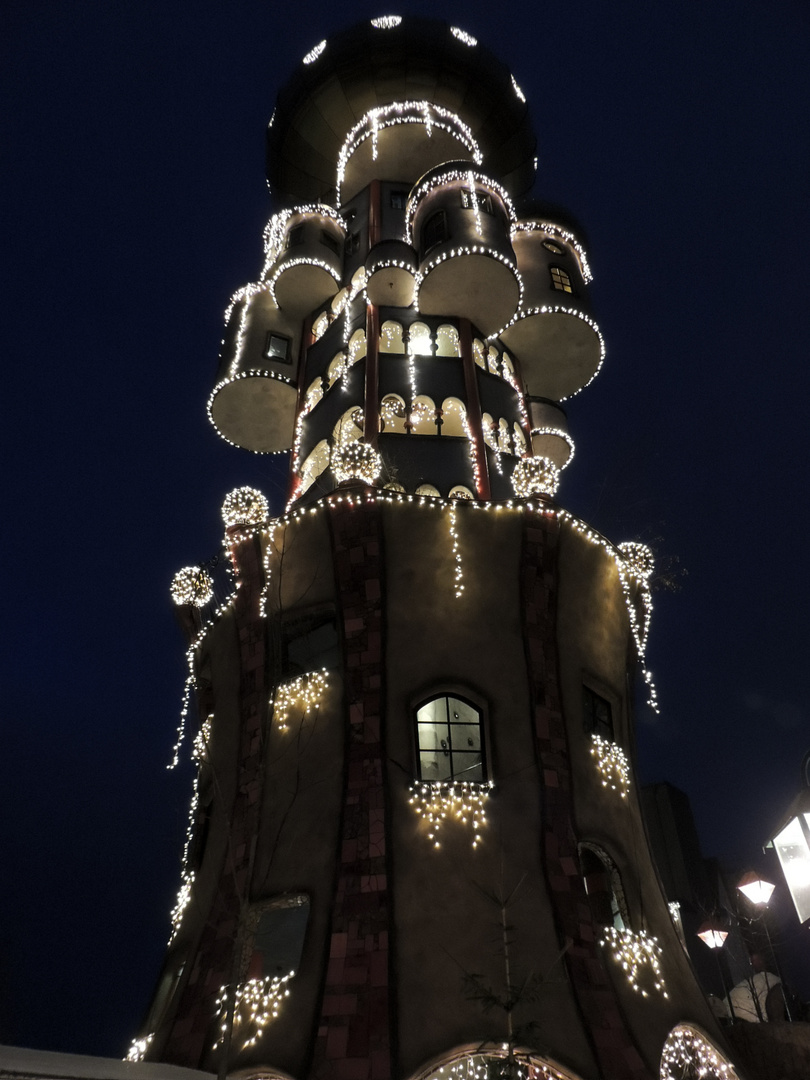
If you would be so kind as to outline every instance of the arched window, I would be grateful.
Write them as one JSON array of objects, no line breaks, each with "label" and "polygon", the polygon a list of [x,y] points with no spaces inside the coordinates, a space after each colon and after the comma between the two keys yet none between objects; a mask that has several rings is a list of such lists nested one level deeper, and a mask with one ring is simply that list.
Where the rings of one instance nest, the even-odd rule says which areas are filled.
[{"label": "arched window", "polygon": [[457,397],[451,397],[444,400],[442,404],[442,417],[441,434],[445,436],[466,437],[465,422],[466,410],[464,404]]},{"label": "arched window", "polygon": [[433,399],[426,395],[418,395],[413,401],[410,420],[412,433],[420,435],[433,435],[437,434],[436,419],[436,408]]},{"label": "arched window", "polygon": [[487,352],[487,363],[488,369],[492,374],[500,375],[499,356],[498,350],[494,346],[490,346]]},{"label": "arched window", "polygon": [[482,424],[485,443],[492,449],[497,452],[499,450],[498,441],[498,430],[491,414],[484,412],[482,418]]},{"label": "arched window", "polygon": [[473,341],[473,357],[476,365],[486,370],[487,365],[486,360],[486,355],[483,342],[476,337]]},{"label": "arched window", "polygon": [[580,860],[586,890],[595,922],[603,927],[628,928],[629,922],[625,898],[620,876],[613,861],[604,850],[592,843],[584,842],[579,845]]},{"label": "arched window", "polygon": [[309,413],[323,397],[323,387],[322,380],[319,376],[310,384],[305,397],[303,412]]},{"label": "arched window", "polygon": [[403,338],[403,327],[399,322],[392,320],[386,320],[382,325],[380,333],[379,349],[380,353],[384,353],[405,354],[405,349]]},{"label": "arched window", "polygon": [[436,356],[456,357],[460,356],[459,332],[454,326],[447,324],[443,324],[438,327],[436,334],[436,339],[437,345],[436,352]]},{"label": "arched window", "polygon": [[568,272],[560,267],[556,266],[549,266],[552,289],[564,292],[570,294],[574,292]]},{"label": "arched window", "polygon": [[514,421],[513,426],[513,443],[515,451],[519,456],[525,456],[527,452],[527,446],[525,437],[522,429],[518,423]]},{"label": "arched window", "polygon": [[348,361],[345,353],[339,352],[334,356],[327,369],[327,376],[330,389],[343,375],[348,367]]},{"label": "arched window", "polygon": [[300,484],[296,493],[298,496],[303,495],[328,466],[330,461],[330,449],[327,440],[321,440],[313,449],[302,464],[300,471]]},{"label": "arched window", "polygon": [[358,406],[352,406],[340,417],[333,430],[333,440],[336,445],[345,445],[349,443],[358,441],[363,435],[364,416],[362,408]]},{"label": "arched window", "polygon": [[382,431],[389,433],[407,433],[406,421],[407,417],[407,408],[404,400],[399,394],[391,393],[383,397],[380,407],[380,415],[382,422]]},{"label": "arched window", "polygon": [[498,424],[498,447],[501,453],[512,454],[512,446],[508,422],[505,418],[500,418]]},{"label": "arched window", "polygon": [[432,344],[430,330],[428,326],[422,322],[413,322],[408,329],[408,354],[413,355],[429,356],[432,355]]},{"label": "arched window", "polygon": [[350,336],[348,353],[349,357],[349,364],[352,365],[362,358],[366,356],[366,336],[364,330],[358,329]]},{"label": "arched window", "polygon": [[431,698],[416,709],[416,736],[418,752],[418,779],[428,782],[483,782],[487,777],[482,730],[482,715],[480,710],[470,702],[456,695],[447,694]]},{"label": "arched window", "polygon": [[426,484],[420,484],[415,490],[414,495],[421,496],[441,498],[441,494],[437,488],[433,485],[425,483]]},{"label": "arched window", "polygon": [[319,340],[327,330],[329,325],[329,317],[326,312],[322,312],[314,321],[312,327],[312,334],[315,341]]}]

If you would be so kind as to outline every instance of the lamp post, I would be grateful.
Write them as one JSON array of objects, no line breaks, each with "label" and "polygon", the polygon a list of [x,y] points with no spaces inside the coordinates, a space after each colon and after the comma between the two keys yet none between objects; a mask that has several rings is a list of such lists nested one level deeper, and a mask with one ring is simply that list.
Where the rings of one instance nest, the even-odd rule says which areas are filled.
[{"label": "lamp post", "polygon": [[[788,1020],[792,1020],[785,991],[785,987],[778,956],[774,950],[765,915],[768,904],[775,889],[775,885],[763,878],[755,871],[751,870],[746,872],[737,884],[737,888],[755,908],[760,908],[759,915],[749,919],[749,923],[753,924],[757,917],[760,921],[767,941],[769,954],[774,963],[782,990],[786,1016]],[[767,985],[767,972],[765,972],[766,981]]]},{"label": "lamp post", "polygon": [[724,996],[728,1004],[730,1016],[732,1024],[736,1021],[736,1017],[730,993],[727,987],[720,960],[719,951],[723,947],[728,936],[728,931],[718,919],[711,918],[704,921],[697,930],[696,935],[715,955]]}]

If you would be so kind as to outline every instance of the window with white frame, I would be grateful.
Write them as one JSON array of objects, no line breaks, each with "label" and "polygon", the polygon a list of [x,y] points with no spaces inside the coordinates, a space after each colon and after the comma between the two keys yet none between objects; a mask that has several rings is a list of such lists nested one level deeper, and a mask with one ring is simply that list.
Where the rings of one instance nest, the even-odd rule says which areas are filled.
[{"label": "window with white frame", "polygon": [[456,695],[444,694],[431,698],[416,709],[416,727],[419,779],[426,782],[484,782],[487,777],[481,710],[470,702]]}]

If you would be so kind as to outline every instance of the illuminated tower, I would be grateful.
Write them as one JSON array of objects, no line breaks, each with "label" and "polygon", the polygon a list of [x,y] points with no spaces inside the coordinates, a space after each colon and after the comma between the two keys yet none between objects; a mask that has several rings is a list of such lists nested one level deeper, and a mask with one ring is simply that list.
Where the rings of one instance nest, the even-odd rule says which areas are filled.
[{"label": "illuminated tower", "polygon": [[316,46],[281,93],[268,130],[268,176],[279,207],[265,231],[262,273],[231,300],[209,417],[225,440],[257,453],[290,452],[288,505],[272,518],[260,493],[239,488],[222,508],[236,588],[214,599],[205,567],[179,572],[172,591],[190,633],[190,660],[199,718],[189,737],[199,766],[171,943],[140,1046],[148,1059],[244,1075],[369,1079],[527,1075],[616,1080],[657,1077],[662,1057],[680,1077],[691,1060],[711,1064],[722,1077],[721,1037],[694,977],[650,860],[633,777],[633,686],[642,663],[649,620],[650,552],[640,544],[614,545],[562,509],[554,496],[573,449],[561,403],[596,376],[605,351],[587,299],[591,273],[578,226],[565,212],[525,199],[535,176],[535,142],[523,93],[507,69],[468,34],[440,23],[385,17]]}]

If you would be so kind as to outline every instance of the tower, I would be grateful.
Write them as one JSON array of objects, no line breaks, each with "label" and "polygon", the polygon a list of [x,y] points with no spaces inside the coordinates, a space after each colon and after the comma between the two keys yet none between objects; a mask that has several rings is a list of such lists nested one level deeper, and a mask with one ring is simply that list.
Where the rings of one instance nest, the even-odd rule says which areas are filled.
[{"label": "tower", "polygon": [[165,966],[138,1045],[148,1059],[231,1073],[367,1080],[534,1075],[576,1080],[683,1075],[693,1061],[729,1077],[718,1029],[695,981],[649,856],[633,778],[633,688],[649,625],[651,553],[639,543],[614,545],[561,508],[555,492],[574,449],[561,402],[584,388],[598,372],[605,350],[588,301],[590,270],[579,225],[564,211],[527,199],[534,177],[535,142],[522,92],[508,70],[466,32],[429,21],[386,16],[313,48],[281,94],[268,129],[268,178],[280,207],[267,225],[262,273],[231,300],[209,415],[222,437],[255,453],[291,452],[288,503],[276,518],[259,492],[238,488],[225,501],[226,546],[237,586],[216,599],[206,569],[190,567],[176,576],[172,592],[190,636],[189,653],[199,721],[190,739],[198,766],[180,889]]}]

